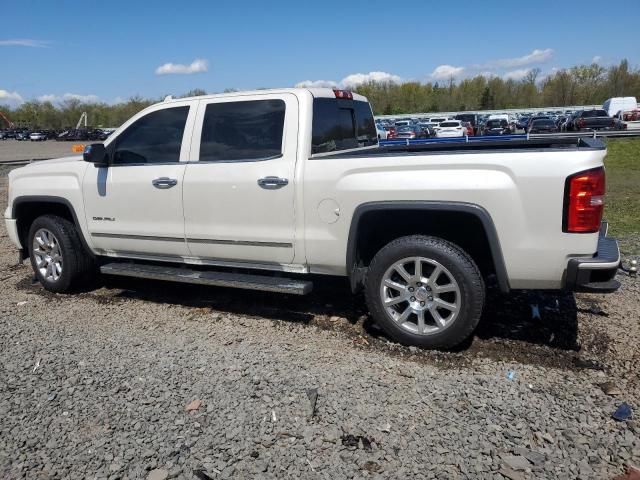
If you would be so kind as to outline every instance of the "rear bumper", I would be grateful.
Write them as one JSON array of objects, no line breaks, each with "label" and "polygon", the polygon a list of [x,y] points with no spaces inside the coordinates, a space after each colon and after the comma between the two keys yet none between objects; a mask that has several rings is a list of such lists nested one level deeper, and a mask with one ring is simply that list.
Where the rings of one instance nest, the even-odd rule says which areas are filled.
[{"label": "rear bumper", "polygon": [[611,293],[616,291],[620,287],[620,283],[614,278],[621,261],[617,240],[607,236],[608,223],[603,222],[601,227],[596,254],[592,257],[581,257],[569,259],[567,270],[566,281],[565,285],[567,289],[580,292],[605,293]]}]

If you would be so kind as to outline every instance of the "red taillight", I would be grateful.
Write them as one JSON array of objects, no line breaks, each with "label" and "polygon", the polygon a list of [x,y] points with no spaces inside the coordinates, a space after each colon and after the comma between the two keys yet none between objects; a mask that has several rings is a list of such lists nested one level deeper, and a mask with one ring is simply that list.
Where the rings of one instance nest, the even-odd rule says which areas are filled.
[{"label": "red taillight", "polygon": [[604,206],[605,184],[605,172],[603,166],[572,175],[567,179],[565,187],[565,206],[563,231],[569,233],[593,233],[598,231],[601,223]]},{"label": "red taillight", "polygon": [[351,91],[334,89],[334,93],[336,98],[340,99],[344,99],[353,100],[353,94]]}]

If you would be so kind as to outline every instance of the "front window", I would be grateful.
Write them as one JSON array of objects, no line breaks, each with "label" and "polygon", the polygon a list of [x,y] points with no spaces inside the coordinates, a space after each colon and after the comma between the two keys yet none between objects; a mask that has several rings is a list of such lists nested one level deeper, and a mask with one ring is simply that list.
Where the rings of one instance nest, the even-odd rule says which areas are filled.
[{"label": "front window", "polygon": [[113,161],[113,165],[172,163],[179,162],[183,135],[189,110],[188,106],[167,108],[149,113],[137,120],[119,135],[116,140]]}]

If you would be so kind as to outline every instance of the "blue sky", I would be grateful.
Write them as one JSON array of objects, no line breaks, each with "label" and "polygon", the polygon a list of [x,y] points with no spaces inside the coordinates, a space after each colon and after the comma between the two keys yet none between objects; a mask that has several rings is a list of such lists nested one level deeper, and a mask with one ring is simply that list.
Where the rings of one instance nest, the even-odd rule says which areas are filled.
[{"label": "blue sky", "polygon": [[606,66],[626,57],[634,67],[640,63],[640,1],[563,1],[507,2],[501,1],[461,2],[384,0],[331,2],[271,1],[200,2],[155,0],[151,2],[109,0],[101,2],[46,2],[22,0],[4,5],[0,45],[0,103],[14,104],[33,99],[59,100],[75,96],[112,103],[136,95],[153,98],[168,94],[178,95],[197,87],[213,93],[229,88],[289,87],[301,83],[351,86],[369,78],[404,80],[443,80],[481,73],[518,78],[532,68],[540,68],[544,75],[571,65],[596,61]]}]

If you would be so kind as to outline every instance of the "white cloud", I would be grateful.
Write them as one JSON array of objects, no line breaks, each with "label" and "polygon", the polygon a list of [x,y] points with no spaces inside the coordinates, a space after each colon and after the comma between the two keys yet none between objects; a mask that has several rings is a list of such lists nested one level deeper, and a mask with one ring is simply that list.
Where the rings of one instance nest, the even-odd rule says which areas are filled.
[{"label": "white cloud", "polygon": [[378,71],[373,71],[366,74],[360,73],[351,74],[342,79],[340,83],[343,87],[348,88],[357,86],[368,82],[389,83],[401,83],[402,81],[401,77],[390,73]]},{"label": "white cloud", "polygon": [[513,80],[518,81],[524,79],[531,71],[531,69],[525,68],[523,69],[519,69],[507,72],[503,75],[503,79],[506,80]]},{"label": "white cloud", "polygon": [[480,69],[496,69],[503,68],[507,69],[537,64],[544,63],[553,58],[554,50],[550,48],[544,49],[535,49],[530,53],[519,57],[493,60],[486,63],[472,66],[473,68]]},{"label": "white cloud", "polygon": [[5,90],[0,89],[0,105],[4,105],[3,104],[11,106],[17,106],[23,103],[25,101],[22,97],[18,92],[14,91],[12,92]]},{"label": "white cloud", "polygon": [[593,57],[591,62],[594,64],[599,64],[601,63],[603,59],[602,56],[598,55],[597,55]]},{"label": "white cloud", "polygon": [[353,88],[369,82],[388,83],[401,83],[404,81],[400,76],[386,72],[378,71],[374,71],[367,73],[357,73],[351,74],[345,77],[339,82],[332,80],[307,80],[296,83],[294,87],[313,88],[325,87],[334,88],[338,87],[343,88]]},{"label": "white cloud", "polygon": [[190,74],[206,72],[208,71],[208,62],[203,59],[195,59],[192,63],[188,65],[180,64],[166,63],[158,67],[155,71],[156,75],[177,74]]},{"label": "white cloud", "polygon": [[464,73],[465,69],[464,67],[458,67],[450,65],[441,65],[436,67],[430,75],[430,78],[436,80],[447,80],[453,77],[454,78],[461,76]]},{"label": "white cloud", "polygon": [[77,100],[83,103],[99,103],[100,99],[97,95],[91,94],[86,95],[70,93],[66,93],[60,96],[52,94],[47,94],[37,97],[37,101],[44,102],[59,103],[68,100]]},{"label": "white cloud", "polygon": [[19,46],[26,47],[43,48],[47,48],[51,45],[49,41],[45,41],[30,39],[8,39],[6,40],[0,40],[0,46]]},{"label": "white cloud", "polygon": [[306,80],[298,83],[294,87],[301,88],[312,88],[327,87],[332,88],[338,86],[337,82],[329,80]]}]

